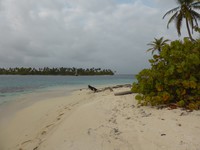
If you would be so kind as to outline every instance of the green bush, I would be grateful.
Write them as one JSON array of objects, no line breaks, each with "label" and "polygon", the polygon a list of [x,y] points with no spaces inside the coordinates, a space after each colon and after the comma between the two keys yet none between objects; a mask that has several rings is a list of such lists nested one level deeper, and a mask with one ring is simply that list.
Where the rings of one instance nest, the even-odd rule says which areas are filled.
[{"label": "green bush", "polygon": [[140,72],[137,76],[138,83],[133,83],[132,91],[138,93],[139,93],[136,98],[140,104],[145,105],[154,105],[175,103],[181,107],[185,107],[189,109],[200,109],[200,40],[193,42],[185,38],[183,42],[179,41],[174,41],[169,44],[167,44],[163,47],[161,52],[157,55],[153,55],[153,58],[149,60],[151,67],[150,69],[145,69]]}]

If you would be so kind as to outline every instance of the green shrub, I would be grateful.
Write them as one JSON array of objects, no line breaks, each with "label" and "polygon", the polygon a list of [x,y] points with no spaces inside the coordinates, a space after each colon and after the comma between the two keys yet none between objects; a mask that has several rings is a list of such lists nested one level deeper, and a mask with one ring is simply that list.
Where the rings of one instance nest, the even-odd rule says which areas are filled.
[{"label": "green shrub", "polygon": [[193,42],[185,38],[183,42],[179,41],[174,41],[169,44],[167,44],[163,47],[161,52],[157,55],[153,55],[153,58],[149,60],[151,67],[150,69],[145,69],[140,72],[137,76],[138,83],[133,83],[132,91],[140,94],[136,98],[140,104],[145,105],[154,105],[175,103],[181,107],[185,107],[191,109],[200,109],[200,40]]}]

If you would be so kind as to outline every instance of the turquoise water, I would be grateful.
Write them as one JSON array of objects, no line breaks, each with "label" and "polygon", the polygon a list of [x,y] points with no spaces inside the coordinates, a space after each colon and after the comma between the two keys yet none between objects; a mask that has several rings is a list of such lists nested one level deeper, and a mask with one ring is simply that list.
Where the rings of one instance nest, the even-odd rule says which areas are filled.
[{"label": "turquoise water", "polygon": [[30,93],[43,90],[44,91],[50,88],[63,87],[67,87],[72,89],[81,88],[86,88],[89,84],[96,87],[103,85],[124,84],[131,84],[136,80],[134,76],[135,75],[124,75],[104,76],[29,76],[9,75],[3,75],[1,76],[0,77],[0,104],[10,100],[12,98],[10,97],[18,96],[18,95]]}]

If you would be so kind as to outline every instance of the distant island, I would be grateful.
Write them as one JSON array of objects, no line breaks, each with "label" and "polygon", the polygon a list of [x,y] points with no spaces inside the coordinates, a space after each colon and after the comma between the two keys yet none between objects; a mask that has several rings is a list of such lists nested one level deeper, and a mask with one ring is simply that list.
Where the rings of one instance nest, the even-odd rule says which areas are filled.
[{"label": "distant island", "polygon": [[89,68],[85,69],[81,68],[66,68],[62,67],[58,68],[51,68],[47,67],[41,68],[35,69],[37,68],[31,68],[17,67],[15,68],[0,68],[0,75],[67,75],[78,76],[97,75],[114,75],[114,73],[113,71],[109,69],[93,68]]}]

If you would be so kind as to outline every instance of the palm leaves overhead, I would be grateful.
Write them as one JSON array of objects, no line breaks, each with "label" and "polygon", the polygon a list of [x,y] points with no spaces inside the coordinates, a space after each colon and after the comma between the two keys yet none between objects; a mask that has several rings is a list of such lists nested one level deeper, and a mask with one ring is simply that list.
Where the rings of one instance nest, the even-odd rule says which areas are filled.
[{"label": "palm leaves overhead", "polygon": [[188,33],[189,36],[192,41],[193,39],[191,33],[192,32],[193,34],[193,30],[197,27],[198,27],[198,20],[200,20],[200,14],[196,11],[194,10],[200,10],[200,1],[198,0],[177,0],[177,2],[179,5],[179,6],[168,11],[163,17],[163,19],[168,15],[173,14],[169,20],[167,26],[167,28],[169,28],[169,24],[173,21],[175,21],[177,31],[179,36],[181,35],[181,29],[183,20],[185,20],[186,25]]},{"label": "palm leaves overhead", "polygon": [[162,37],[159,39],[154,38],[154,41],[151,41],[153,42],[146,44],[152,47],[148,49],[147,52],[150,51],[152,51],[152,55],[155,51],[161,52],[163,46],[169,41],[171,40],[166,39],[165,41],[163,37]]}]

